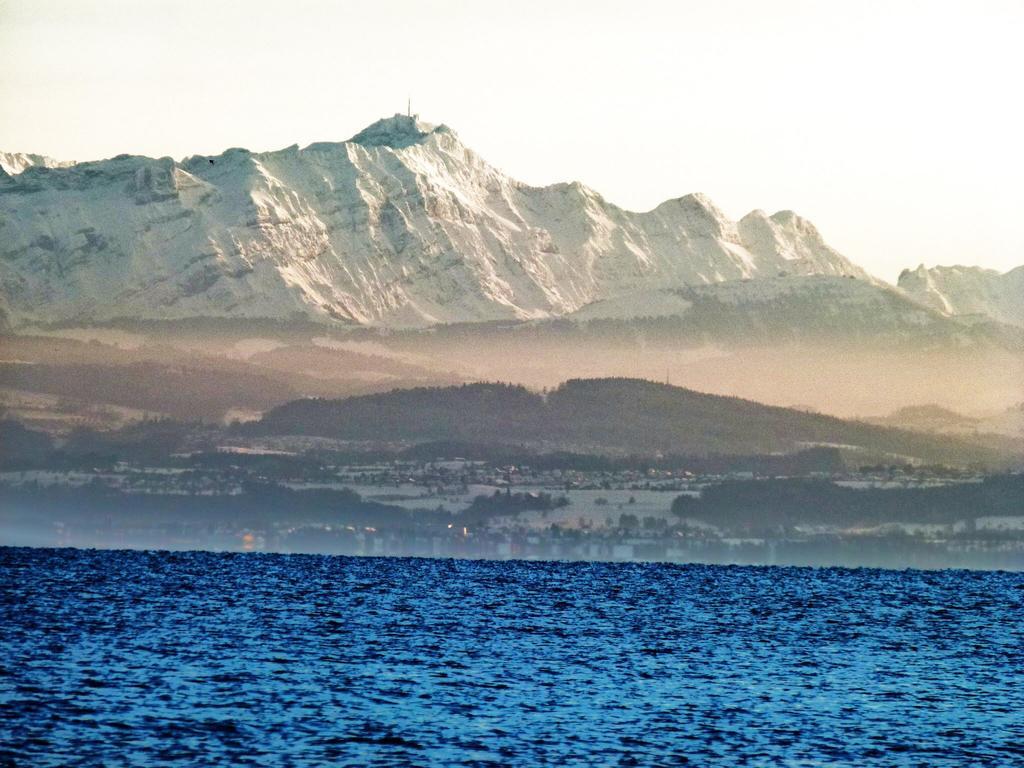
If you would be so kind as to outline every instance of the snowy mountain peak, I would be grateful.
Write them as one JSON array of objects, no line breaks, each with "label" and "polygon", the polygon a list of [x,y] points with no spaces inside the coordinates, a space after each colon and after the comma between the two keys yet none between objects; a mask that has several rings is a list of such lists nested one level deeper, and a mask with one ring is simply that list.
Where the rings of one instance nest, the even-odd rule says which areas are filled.
[{"label": "snowy mountain peak", "polygon": [[9,175],[17,175],[31,167],[56,168],[74,165],[71,161],[59,161],[47,156],[32,153],[0,152],[0,170]]},{"label": "snowy mountain peak", "polygon": [[666,201],[659,206],[677,206],[683,209],[690,211],[692,215],[718,221],[724,221],[728,218],[713,202],[708,196],[702,193],[690,193],[678,198]]},{"label": "snowy mountain peak", "polygon": [[770,219],[779,226],[798,233],[821,240],[821,236],[817,228],[808,220],[800,216],[791,210],[781,210],[771,215]]},{"label": "snowy mountain peak", "polygon": [[445,125],[436,126],[419,120],[418,115],[404,115],[396,113],[394,116],[378,120],[349,139],[350,142],[369,147],[389,147],[393,149],[401,149],[412,145],[421,143],[429,136],[436,133],[452,133]]},{"label": "snowy mountain peak", "polygon": [[720,215],[720,211],[709,197],[703,193],[697,192],[690,193],[678,199],[685,204],[702,208]]},{"label": "snowy mountain peak", "polygon": [[578,181],[536,188],[508,177],[461,144],[448,127],[428,124],[406,114],[376,121],[346,142],[320,143],[268,152],[230,149],[216,156],[193,156],[181,161],[131,156],[0,177],[0,310],[15,326],[39,322],[82,322],[120,318],[257,317],[281,319],[296,317],[395,327],[567,315],[591,303],[658,290],[783,275],[851,275],[874,280],[827,245],[813,226],[788,211],[768,217],[757,211],[734,223],[703,194],[685,195],[645,212],[624,211]]}]

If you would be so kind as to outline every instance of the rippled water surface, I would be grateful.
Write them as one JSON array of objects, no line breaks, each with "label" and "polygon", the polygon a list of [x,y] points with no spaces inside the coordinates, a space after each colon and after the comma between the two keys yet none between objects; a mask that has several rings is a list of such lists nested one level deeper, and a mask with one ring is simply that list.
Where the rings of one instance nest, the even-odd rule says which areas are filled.
[{"label": "rippled water surface", "polygon": [[261,765],[545,764],[840,765],[1024,765],[1024,574],[972,572],[901,572],[651,565],[475,562],[297,556],[0,549],[0,765],[130,764]]}]

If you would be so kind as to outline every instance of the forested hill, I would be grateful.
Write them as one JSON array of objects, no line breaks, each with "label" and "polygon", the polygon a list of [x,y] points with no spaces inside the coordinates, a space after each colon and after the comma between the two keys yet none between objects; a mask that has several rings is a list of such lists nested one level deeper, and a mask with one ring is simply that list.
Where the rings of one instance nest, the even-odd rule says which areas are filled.
[{"label": "forested hill", "polygon": [[761,454],[790,452],[821,444],[861,449],[866,456],[880,454],[954,464],[977,462],[1001,466],[1012,460],[1003,452],[965,440],[907,432],[734,398],[711,395],[648,381],[618,378],[570,380],[544,396],[517,385],[475,384],[442,388],[418,388],[339,400],[299,399],[270,410],[260,421],[241,428],[250,434],[281,435],[313,435],[348,440],[424,442],[442,440],[508,444],[532,444],[646,454]]}]

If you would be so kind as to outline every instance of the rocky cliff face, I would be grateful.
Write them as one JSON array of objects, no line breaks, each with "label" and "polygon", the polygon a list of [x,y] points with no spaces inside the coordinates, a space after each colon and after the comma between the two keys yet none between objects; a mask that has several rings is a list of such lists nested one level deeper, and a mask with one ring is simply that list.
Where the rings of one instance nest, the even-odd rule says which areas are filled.
[{"label": "rocky cliff face", "polygon": [[687,195],[642,213],[624,211],[578,182],[533,188],[502,174],[461,143],[452,130],[398,114],[371,125],[347,141],[262,153],[233,148],[215,157],[195,156],[181,161],[128,156],[55,168],[53,162],[4,160],[0,181],[0,313],[13,327],[38,322],[86,322],[120,318],[167,319],[202,317],[308,318],[393,327],[414,327],[441,323],[558,317],[595,303],[655,290],[785,275],[848,275],[874,285],[872,278],[828,246],[813,225],[789,211],[769,216],[756,210],[734,223],[702,195]]}]

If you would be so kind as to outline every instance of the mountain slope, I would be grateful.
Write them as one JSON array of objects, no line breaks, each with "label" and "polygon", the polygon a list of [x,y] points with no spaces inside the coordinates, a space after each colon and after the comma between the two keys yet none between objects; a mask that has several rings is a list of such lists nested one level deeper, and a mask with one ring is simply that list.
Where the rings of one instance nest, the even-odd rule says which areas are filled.
[{"label": "mountain slope", "polygon": [[899,277],[898,286],[910,296],[925,305],[950,315],[974,315],[1004,323],[1024,327],[1024,265],[1004,273],[984,268],[959,266],[926,268],[921,264],[916,270],[905,270]]},{"label": "mountain slope", "polygon": [[912,300],[895,288],[861,280],[824,275],[752,278],[748,279],[638,292],[590,303],[566,317],[579,321],[598,321],[633,318],[632,326],[640,327],[647,318],[679,318],[670,325],[676,337],[689,336],[694,343],[741,344],[774,344],[782,341],[828,339],[833,341],[862,339],[892,343],[973,345],[988,340],[1021,349],[1024,335],[1008,329],[960,322]]},{"label": "mountain slope", "polygon": [[194,156],[181,161],[128,156],[56,169],[33,163],[16,175],[0,174],[0,309],[13,327],[38,322],[93,322],[117,318],[168,319],[207,317],[309,318],[354,324],[412,327],[441,323],[556,317],[628,292],[778,275],[852,275],[871,283],[873,279],[829,247],[811,224],[789,211],[768,216],[758,210],[733,223],[705,197],[691,194],[642,213],[626,212],[579,183],[532,188],[502,174],[464,146],[450,129],[398,115],[375,123],[346,142],[315,144],[259,154],[235,148],[214,157]]},{"label": "mountain slope", "polygon": [[279,435],[314,435],[346,440],[426,442],[440,440],[511,444],[532,443],[564,448],[626,452],[704,455],[712,453],[739,454],[791,452],[815,445],[836,445],[871,455],[883,454],[954,463],[969,461],[1001,461],[1006,457],[985,447],[951,439],[905,432],[796,410],[768,406],[737,398],[717,396],[635,379],[569,380],[545,396],[512,385],[476,384],[445,388],[423,388],[338,400],[300,400],[272,409],[257,423],[244,427],[250,434]]}]

